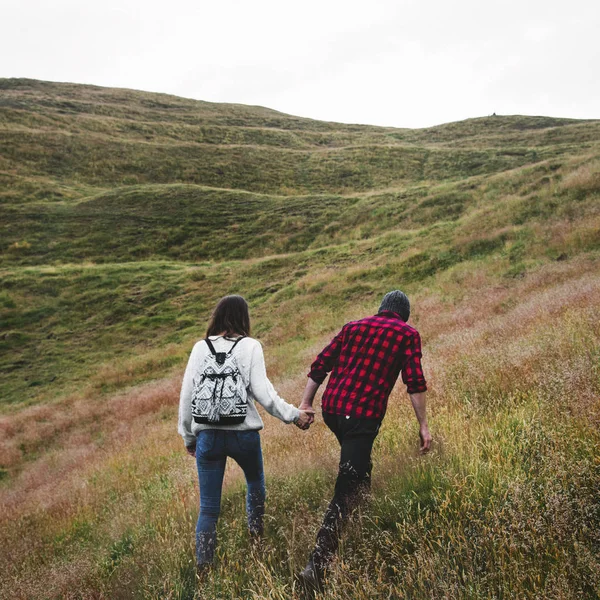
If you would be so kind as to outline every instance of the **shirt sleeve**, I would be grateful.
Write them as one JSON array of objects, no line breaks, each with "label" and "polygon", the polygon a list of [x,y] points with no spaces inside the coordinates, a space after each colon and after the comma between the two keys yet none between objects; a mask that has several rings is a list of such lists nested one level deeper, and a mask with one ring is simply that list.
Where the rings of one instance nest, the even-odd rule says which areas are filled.
[{"label": "shirt sleeve", "polygon": [[422,354],[421,349],[421,341],[419,333],[415,331],[413,335],[409,338],[405,351],[405,361],[402,370],[402,379],[407,388],[407,392],[411,394],[423,392],[427,390],[426,382],[421,363]]},{"label": "shirt sleeve", "polygon": [[342,329],[332,340],[328,346],[320,353],[312,364],[308,376],[317,383],[320,384],[324,381],[328,374],[333,368],[341,352],[344,329]]},{"label": "shirt sleeve", "polygon": [[300,416],[300,411],[291,404],[288,403],[279,396],[267,376],[263,351],[260,342],[257,342],[255,346],[252,350],[250,369],[250,390],[256,401],[260,404],[273,416],[278,418],[286,423],[290,423],[296,420]]},{"label": "shirt sleeve", "polygon": [[199,366],[199,343],[196,343],[190,355],[183,379],[180,395],[178,427],[178,433],[182,436],[186,446],[194,446],[196,442],[196,437],[192,432],[192,417],[191,400],[193,388],[193,378]]}]

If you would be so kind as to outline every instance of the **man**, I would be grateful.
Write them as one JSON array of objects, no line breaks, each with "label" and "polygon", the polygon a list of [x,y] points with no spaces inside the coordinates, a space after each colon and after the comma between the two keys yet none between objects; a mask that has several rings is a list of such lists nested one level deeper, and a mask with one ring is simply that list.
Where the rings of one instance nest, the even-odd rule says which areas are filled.
[{"label": "man", "polygon": [[316,545],[304,570],[298,576],[299,583],[308,591],[321,591],[325,569],[337,550],[342,526],[365,492],[369,490],[372,466],[371,459],[372,448],[386,410],[388,397],[400,373],[409,395],[420,427],[421,453],[429,451],[432,438],[427,424],[425,394],[427,388],[421,365],[421,343],[418,331],[407,324],[410,313],[410,302],[403,292],[396,290],[384,295],[378,314],[346,324],[312,364],[299,410],[310,410],[317,390],[330,371],[330,377],[322,398],[323,420],[335,435],[341,446],[339,469],[334,495],[317,536]]}]

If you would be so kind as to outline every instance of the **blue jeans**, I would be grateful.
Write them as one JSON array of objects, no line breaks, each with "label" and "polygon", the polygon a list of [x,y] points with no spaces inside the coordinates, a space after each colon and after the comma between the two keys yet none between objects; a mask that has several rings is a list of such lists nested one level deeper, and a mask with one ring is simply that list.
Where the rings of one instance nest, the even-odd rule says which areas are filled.
[{"label": "blue jeans", "polygon": [[216,526],[220,511],[222,486],[227,457],[233,458],[243,470],[247,484],[246,504],[248,527],[251,535],[262,536],[265,498],[265,483],[259,431],[238,431],[207,429],[200,432],[197,437],[196,455],[200,492],[200,511],[196,529],[196,555],[198,566],[213,562],[216,543]]}]

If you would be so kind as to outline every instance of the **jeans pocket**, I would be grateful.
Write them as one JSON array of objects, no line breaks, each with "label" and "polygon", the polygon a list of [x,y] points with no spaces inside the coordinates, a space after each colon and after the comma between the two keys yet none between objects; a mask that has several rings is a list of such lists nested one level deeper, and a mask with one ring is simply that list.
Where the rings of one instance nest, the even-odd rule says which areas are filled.
[{"label": "jeans pocket", "polygon": [[238,443],[240,450],[244,453],[251,453],[255,451],[258,445],[260,447],[260,437],[258,431],[253,430],[251,431],[240,431],[235,433]]},{"label": "jeans pocket", "polygon": [[198,433],[197,437],[196,448],[196,452],[197,456],[207,456],[213,450],[215,443],[215,431],[209,429],[207,430],[202,430]]}]

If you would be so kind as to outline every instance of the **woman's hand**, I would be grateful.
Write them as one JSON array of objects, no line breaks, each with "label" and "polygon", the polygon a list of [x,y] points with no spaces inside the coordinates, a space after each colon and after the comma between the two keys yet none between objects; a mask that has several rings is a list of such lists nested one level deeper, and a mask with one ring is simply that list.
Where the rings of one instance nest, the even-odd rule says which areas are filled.
[{"label": "woman's hand", "polygon": [[296,426],[303,430],[307,430],[310,426],[310,425],[314,420],[314,410],[311,409],[301,410],[299,416],[295,422]]},{"label": "woman's hand", "polygon": [[196,455],[196,444],[194,444],[190,446],[186,446],[186,450],[187,452],[190,456],[195,457]]}]

